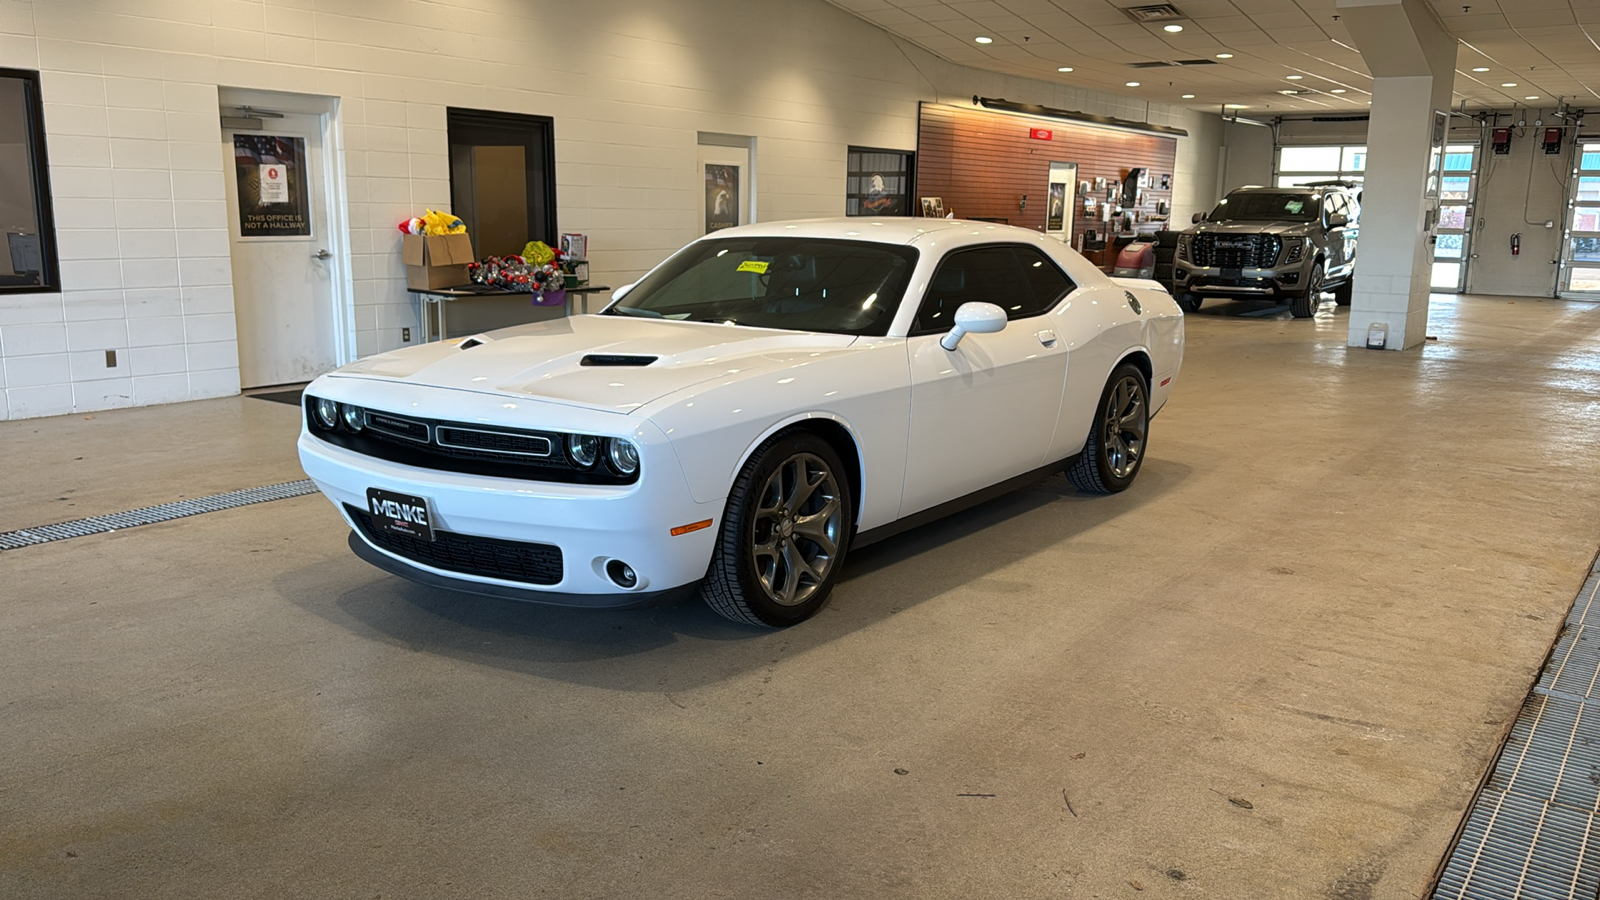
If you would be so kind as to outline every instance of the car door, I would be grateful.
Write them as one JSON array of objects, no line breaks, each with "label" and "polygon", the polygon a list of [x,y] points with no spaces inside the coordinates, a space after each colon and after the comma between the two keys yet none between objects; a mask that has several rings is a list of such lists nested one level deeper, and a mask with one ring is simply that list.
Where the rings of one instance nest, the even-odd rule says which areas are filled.
[{"label": "car door", "polygon": [[[1067,351],[1045,315],[1074,287],[1059,267],[1038,249],[1024,245],[988,245],[951,252],[940,264],[922,300],[907,341],[911,375],[911,415],[901,516],[910,515],[1042,466],[1056,425],[1067,366]],[[991,302],[1007,311],[1008,325],[998,333],[965,335],[954,351],[944,350],[939,340],[949,332],[956,310],[965,302]]]}]

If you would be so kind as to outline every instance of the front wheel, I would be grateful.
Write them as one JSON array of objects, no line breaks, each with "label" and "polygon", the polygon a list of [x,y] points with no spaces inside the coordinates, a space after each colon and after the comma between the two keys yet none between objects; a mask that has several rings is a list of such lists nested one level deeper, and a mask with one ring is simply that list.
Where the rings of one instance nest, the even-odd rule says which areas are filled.
[{"label": "front wheel", "polygon": [[1203,299],[1200,295],[1190,292],[1185,291],[1178,294],[1175,298],[1181,310],[1186,313],[1191,313],[1196,312],[1200,309]]},{"label": "front wheel", "polygon": [[1342,283],[1333,289],[1333,294],[1336,304],[1340,306],[1350,306],[1353,298],[1353,274]]},{"label": "front wheel", "polygon": [[1310,271],[1305,292],[1292,298],[1291,303],[1291,311],[1294,318],[1309,318],[1314,316],[1321,302],[1321,297],[1325,276],[1324,267],[1321,262],[1317,262]]},{"label": "front wheel", "polygon": [[1141,370],[1129,363],[1123,363],[1114,370],[1104,389],[1086,444],[1076,459],[1068,466],[1067,475],[1077,489],[1087,493],[1109,494],[1126,490],[1132,483],[1142,464],[1147,444],[1150,414],[1147,383]]},{"label": "front wheel", "polygon": [[803,431],[775,436],[756,451],[737,478],[730,493],[719,537],[701,594],[714,611],[734,621],[770,627],[792,626],[816,614],[825,605],[842,564],[854,512],[844,467],[835,449],[820,437]]}]

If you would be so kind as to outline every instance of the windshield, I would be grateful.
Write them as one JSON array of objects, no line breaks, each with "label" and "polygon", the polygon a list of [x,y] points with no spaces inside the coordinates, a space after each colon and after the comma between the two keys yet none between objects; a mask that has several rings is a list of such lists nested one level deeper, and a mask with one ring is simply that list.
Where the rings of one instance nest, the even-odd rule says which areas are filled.
[{"label": "windshield", "polygon": [[1209,221],[1244,220],[1277,220],[1310,221],[1318,215],[1317,199],[1312,194],[1288,194],[1272,192],[1236,192],[1221,200],[1209,216]]},{"label": "windshield", "polygon": [[769,328],[860,335],[885,335],[917,259],[917,251],[905,246],[867,242],[795,237],[753,237],[703,241],[692,244],[651,274],[608,310],[607,314],[724,323]]}]

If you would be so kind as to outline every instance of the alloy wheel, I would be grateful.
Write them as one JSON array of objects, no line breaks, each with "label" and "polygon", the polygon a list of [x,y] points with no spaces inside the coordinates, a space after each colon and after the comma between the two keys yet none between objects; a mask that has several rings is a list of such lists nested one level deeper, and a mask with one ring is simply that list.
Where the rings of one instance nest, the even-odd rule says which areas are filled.
[{"label": "alloy wheel", "polygon": [[751,529],[751,556],[759,583],[773,601],[786,607],[804,604],[825,582],[836,561],[843,528],[843,502],[836,475],[822,458],[808,452],[789,457],[774,470],[760,491]]},{"label": "alloy wheel", "polygon": [[1129,375],[1122,378],[1109,393],[1103,413],[1105,456],[1116,478],[1127,478],[1137,467],[1143,450],[1148,429],[1147,406],[1145,401],[1143,384],[1138,378]]}]

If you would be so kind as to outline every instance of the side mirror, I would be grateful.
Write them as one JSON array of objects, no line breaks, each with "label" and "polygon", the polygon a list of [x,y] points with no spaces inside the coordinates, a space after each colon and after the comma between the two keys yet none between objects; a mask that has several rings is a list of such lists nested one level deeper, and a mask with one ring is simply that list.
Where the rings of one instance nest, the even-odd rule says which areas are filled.
[{"label": "side mirror", "polygon": [[1197,212],[1192,215],[1191,220],[1191,224],[1198,224],[1206,220],[1207,216],[1206,212]]},{"label": "side mirror", "polygon": [[620,300],[625,296],[636,286],[637,282],[633,282],[622,286],[613,291],[610,299],[614,302]]},{"label": "side mirror", "polygon": [[1337,213],[1329,214],[1328,221],[1328,227],[1332,228],[1337,227],[1342,227],[1348,224],[1349,220],[1347,214]]},{"label": "side mirror", "polygon": [[966,333],[995,333],[1005,329],[1008,317],[1002,308],[994,304],[982,302],[968,302],[961,305],[955,313],[955,326],[940,341],[940,345],[948,351],[954,351]]}]

